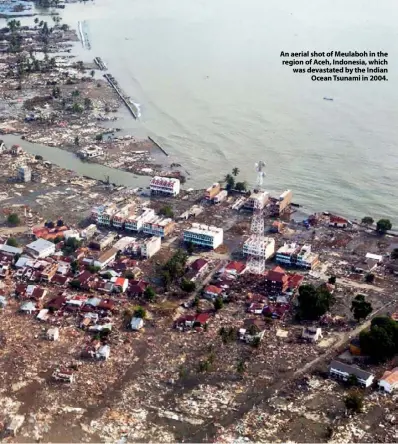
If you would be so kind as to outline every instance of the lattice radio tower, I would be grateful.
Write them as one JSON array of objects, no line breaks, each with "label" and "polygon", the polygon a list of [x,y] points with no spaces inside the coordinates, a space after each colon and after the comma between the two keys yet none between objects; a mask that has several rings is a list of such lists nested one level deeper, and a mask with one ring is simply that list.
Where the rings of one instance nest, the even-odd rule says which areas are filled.
[{"label": "lattice radio tower", "polygon": [[[263,254],[261,254],[261,247],[264,237],[264,215],[263,206],[261,200],[255,199],[254,203],[253,214],[251,225],[250,238],[254,246],[259,247],[251,250],[251,254],[249,256],[247,265],[249,272],[258,275],[263,274],[265,267],[265,259]],[[264,169],[266,165],[264,161],[260,161],[254,165],[257,173],[256,185],[259,192],[263,191],[262,187],[265,174]]]}]

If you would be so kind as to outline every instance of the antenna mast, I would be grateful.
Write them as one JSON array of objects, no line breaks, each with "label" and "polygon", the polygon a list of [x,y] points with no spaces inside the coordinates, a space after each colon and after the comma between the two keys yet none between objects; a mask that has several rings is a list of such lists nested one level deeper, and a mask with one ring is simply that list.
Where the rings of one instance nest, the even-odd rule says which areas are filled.
[{"label": "antenna mast", "polygon": [[[263,209],[264,207],[261,199],[254,199],[253,214],[249,242],[252,244],[250,250],[247,266],[250,273],[261,275],[265,269],[265,258],[263,253],[264,235],[264,213]],[[257,190],[260,194],[264,191],[262,187],[265,175],[264,169],[266,165],[264,161],[260,161],[254,165],[257,173],[256,182]]]}]

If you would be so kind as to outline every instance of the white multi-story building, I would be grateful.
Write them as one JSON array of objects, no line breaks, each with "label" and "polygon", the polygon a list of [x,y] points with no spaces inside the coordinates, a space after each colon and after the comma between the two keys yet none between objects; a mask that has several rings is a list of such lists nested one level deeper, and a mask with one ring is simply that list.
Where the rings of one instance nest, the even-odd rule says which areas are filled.
[{"label": "white multi-story building", "polygon": [[144,223],[154,218],[155,214],[154,210],[149,208],[146,208],[139,214],[132,215],[126,218],[125,223],[125,228],[126,230],[137,231],[141,231]]},{"label": "white multi-story building", "polygon": [[174,221],[170,218],[163,218],[159,216],[155,216],[143,224],[143,232],[155,236],[164,237],[171,233],[174,229],[175,225]]},{"label": "white multi-story building", "polygon": [[151,257],[159,251],[161,247],[161,237],[157,236],[153,236],[152,238],[146,239],[143,240],[141,246],[141,255],[146,258],[150,258]]},{"label": "white multi-story building", "polygon": [[113,215],[112,222],[112,226],[118,229],[122,229],[125,225],[125,223],[129,216],[133,215],[135,210],[135,203],[129,203],[123,207]]},{"label": "white multi-story building", "polygon": [[266,259],[270,258],[274,254],[275,250],[275,239],[267,237],[262,237],[260,242],[258,236],[250,236],[245,242],[243,246],[243,254],[253,256],[260,257]]},{"label": "white multi-story building", "polygon": [[175,178],[170,178],[164,177],[156,176],[151,179],[150,186],[151,193],[158,194],[158,193],[162,194],[166,194],[174,196],[178,195],[180,191],[180,180]]},{"label": "white multi-story building", "polygon": [[108,205],[103,205],[95,207],[92,209],[91,216],[92,218],[98,225],[111,226],[112,221],[114,214],[116,214],[118,210],[115,204],[110,204]]},{"label": "white multi-story building", "polygon": [[30,167],[25,165],[26,166],[21,166],[18,170],[18,180],[22,182],[30,182],[31,180],[32,174],[31,169]]},{"label": "white multi-story building", "polygon": [[301,268],[312,269],[318,264],[319,260],[319,256],[311,252],[311,245],[305,245],[301,247],[294,243],[289,244],[285,243],[281,248],[279,248],[276,254],[276,262],[286,266],[292,266]]},{"label": "white multi-story building", "polygon": [[214,249],[221,245],[223,242],[223,229],[212,226],[202,225],[195,223],[193,223],[190,229],[185,230],[183,236],[184,242],[191,243],[197,245]]}]

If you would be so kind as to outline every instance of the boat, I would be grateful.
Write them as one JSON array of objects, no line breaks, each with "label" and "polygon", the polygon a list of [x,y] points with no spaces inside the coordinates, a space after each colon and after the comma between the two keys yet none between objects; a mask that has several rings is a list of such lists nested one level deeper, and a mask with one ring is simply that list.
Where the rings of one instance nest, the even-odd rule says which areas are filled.
[{"label": "boat", "polygon": [[329,97],[325,97],[322,99],[329,101],[333,101],[334,99]]}]

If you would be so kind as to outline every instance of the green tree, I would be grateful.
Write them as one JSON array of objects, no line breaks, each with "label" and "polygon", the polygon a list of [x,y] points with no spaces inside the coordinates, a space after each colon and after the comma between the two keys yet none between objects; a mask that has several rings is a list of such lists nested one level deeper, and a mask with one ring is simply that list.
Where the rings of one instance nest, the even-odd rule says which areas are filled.
[{"label": "green tree", "polygon": [[373,283],[375,279],[375,275],[372,273],[367,273],[365,277],[365,281],[368,283]]},{"label": "green tree", "polygon": [[352,390],[344,399],[345,408],[353,413],[359,413],[362,411],[363,405],[363,396],[356,390]]},{"label": "green tree", "polygon": [[75,274],[79,267],[79,265],[77,261],[75,260],[73,261],[72,261],[70,265],[71,269],[71,271]]},{"label": "green tree", "polygon": [[374,219],[371,217],[367,216],[363,218],[362,217],[361,223],[365,225],[372,225],[374,223]]},{"label": "green tree", "polygon": [[181,283],[181,289],[186,292],[189,293],[195,291],[196,287],[196,286],[195,282],[190,281],[185,279],[183,279]]},{"label": "green tree", "polygon": [[18,243],[16,239],[12,237],[11,237],[7,239],[6,244],[7,245],[11,246],[12,247],[18,247]]},{"label": "green tree", "polygon": [[166,270],[162,272],[162,278],[163,284],[165,291],[167,291],[171,288],[170,287],[172,281],[171,276],[169,272],[169,271]]},{"label": "green tree", "polygon": [[227,174],[224,179],[224,182],[226,182],[226,188],[229,190],[234,189],[235,185],[235,181],[234,177],[230,174]]},{"label": "green tree", "polygon": [[16,226],[20,225],[20,219],[18,215],[19,214],[13,213],[7,217],[7,221],[10,226]]},{"label": "green tree", "polygon": [[174,213],[172,209],[169,205],[165,205],[159,210],[159,214],[164,216],[168,218],[172,218],[174,217]]},{"label": "green tree", "polygon": [[214,302],[214,309],[217,311],[223,308],[224,304],[223,299],[221,297],[217,297],[215,301]]},{"label": "green tree", "polygon": [[336,283],[336,276],[330,276],[328,280],[328,283],[332,285],[335,285]]},{"label": "green tree", "polygon": [[134,314],[134,316],[139,318],[146,319],[147,315],[147,313],[145,309],[141,306],[139,306],[135,309]]},{"label": "green tree", "polygon": [[81,285],[80,281],[76,279],[75,279],[71,281],[69,285],[70,285],[71,288],[76,289],[80,289]]},{"label": "green tree", "polygon": [[123,275],[124,275],[125,278],[130,279],[134,279],[135,277],[134,273],[130,270],[126,270]]},{"label": "green tree", "polygon": [[150,302],[153,302],[156,298],[156,293],[152,287],[150,286],[149,286],[145,289],[144,294],[145,298]]},{"label": "green tree", "polygon": [[383,234],[392,229],[392,225],[389,219],[381,219],[377,222],[376,227],[376,229],[378,233]]},{"label": "green tree", "polygon": [[76,103],[74,103],[72,107],[72,111],[76,113],[81,113],[83,112],[83,108],[80,104]]},{"label": "green tree", "polygon": [[103,135],[101,132],[99,135],[98,133],[95,137],[96,141],[102,141],[103,139]]},{"label": "green tree", "polygon": [[95,74],[95,70],[91,70],[90,73],[91,77],[94,78]]},{"label": "green tree", "polygon": [[[90,98],[86,97],[84,100],[84,106],[86,110],[88,110],[92,108],[92,102]],[[101,139],[99,140],[102,140],[102,135],[101,133]]]},{"label": "green tree", "polygon": [[242,374],[246,371],[246,362],[242,359],[240,359],[237,363],[237,373]]},{"label": "green tree", "polygon": [[195,249],[194,248],[194,244],[191,242],[187,242],[186,245],[187,252],[190,256],[191,255],[193,254]]},{"label": "green tree", "polygon": [[359,322],[361,319],[365,319],[373,310],[372,306],[370,303],[365,300],[365,295],[361,294],[358,294],[354,299],[351,306],[351,310],[353,313],[354,318]]},{"label": "green tree", "polygon": [[322,287],[316,288],[312,285],[302,285],[299,290],[298,303],[298,313],[300,318],[308,320],[317,320],[324,314],[328,311],[334,300],[331,294],[326,289]]},{"label": "green tree", "polygon": [[391,259],[395,260],[398,259],[398,248],[394,248],[390,255]]},{"label": "green tree", "polygon": [[198,371],[202,373],[205,372],[207,372],[211,370],[211,362],[207,359],[199,362]]},{"label": "green tree", "polygon": [[237,182],[235,185],[235,190],[238,191],[243,192],[247,191],[247,182]]},{"label": "green tree", "polygon": [[236,167],[232,169],[232,175],[235,177],[237,177],[240,172],[239,168]]},{"label": "green tree", "polygon": [[398,323],[390,318],[383,316],[372,318],[370,329],[367,331],[360,332],[360,346],[363,353],[364,354],[369,356],[378,362],[384,361],[394,356],[398,351]]},{"label": "green tree", "polygon": [[357,376],[353,374],[349,375],[349,376],[347,380],[347,384],[352,387],[354,386],[358,386],[358,381],[359,383]]},{"label": "green tree", "polygon": [[103,274],[102,273],[102,277],[105,279],[110,280],[112,278],[112,274],[113,273],[107,272]]},{"label": "green tree", "polygon": [[70,255],[74,253],[81,245],[81,241],[75,238],[71,237],[69,237],[65,242],[63,247],[63,251],[64,255]]},{"label": "green tree", "polygon": [[90,273],[95,274],[99,271],[100,271],[101,267],[92,265],[88,265],[86,268]]}]

